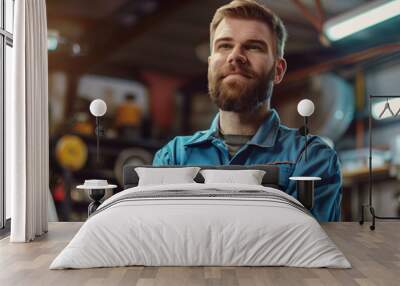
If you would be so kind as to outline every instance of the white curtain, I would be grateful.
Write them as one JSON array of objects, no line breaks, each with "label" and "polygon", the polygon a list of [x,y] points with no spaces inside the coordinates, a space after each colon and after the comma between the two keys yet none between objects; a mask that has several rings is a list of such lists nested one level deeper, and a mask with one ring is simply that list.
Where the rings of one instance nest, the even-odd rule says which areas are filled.
[{"label": "white curtain", "polygon": [[6,187],[11,189],[11,231],[10,242],[28,242],[48,231],[47,209],[49,186],[49,159],[48,154],[49,150],[48,129],[48,74],[47,51],[47,28],[45,0],[19,0],[15,2],[14,35],[14,51],[13,91],[12,97],[6,98]]}]

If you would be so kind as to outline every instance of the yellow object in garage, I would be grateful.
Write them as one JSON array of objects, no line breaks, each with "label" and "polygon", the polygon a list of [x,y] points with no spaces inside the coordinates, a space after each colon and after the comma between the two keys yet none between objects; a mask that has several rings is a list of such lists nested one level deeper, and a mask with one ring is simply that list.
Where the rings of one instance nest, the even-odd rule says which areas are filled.
[{"label": "yellow object in garage", "polygon": [[116,125],[118,128],[121,127],[139,127],[141,123],[142,112],[139,106],[134,103],[129,102],[125,102],[117,108],[116,117]]},{"label": "yellow object in garage", "polygon": [[76,171],[82,168],[85,164],[87,160],[88,152],[87,147],[85,143],[82,139],[75,135],[64,135],[58,140],[56,147],[56,157],[59,164],[64,168],[72,171]]},{"label": "yellow object in garage", "polygon": [[93,134],[94,133],[94,129],[93,125],[89,122],[85,121],[87,122],[79,122],[75,123],[73,127],[72,126],[72,131],[78,133],[82,134],[83,135],[89,135],[89,136]]}]

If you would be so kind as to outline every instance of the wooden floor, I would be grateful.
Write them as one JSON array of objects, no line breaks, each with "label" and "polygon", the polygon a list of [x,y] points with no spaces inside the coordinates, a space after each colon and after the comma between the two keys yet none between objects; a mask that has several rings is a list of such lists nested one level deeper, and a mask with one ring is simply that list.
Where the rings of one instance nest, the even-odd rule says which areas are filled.
[{"label": "wooden floor", "polygon": [[369,230],[368,225],[361,226],[356,223],[329,223],[322,225],[329,235],[343,252],[352,264],[353,268],[348,270],[332,269],[314,269],[279,267],[131,267],[76,270],[48,270],[50,263],[79,229],[82,223],[51,223],[49,227],[49,233],[41,238],[31,243],[23,244],[10,244],[8,237],[0,241],[0,286],[35,285],[50,285],[54,286],[65,285],[71,286],[92,285],[138,285],[142,286],[159,285],[175,286],[184,285],[225,285],[229,286],[240,285],[252,286],[271,285],[369,285],[400,285],[400,222],[378,222],[377,229],[373,232]]}]

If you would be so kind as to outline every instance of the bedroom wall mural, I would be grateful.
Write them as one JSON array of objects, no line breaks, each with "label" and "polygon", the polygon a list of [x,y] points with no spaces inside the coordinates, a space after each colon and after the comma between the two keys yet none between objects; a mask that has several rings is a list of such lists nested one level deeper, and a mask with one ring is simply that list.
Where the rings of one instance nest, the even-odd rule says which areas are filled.
[{"label": "bedroom wall mural", "polygon": [[[258,63],[256,56],[247,51],[235,33],[221,50],[210,41],[210,23],[215,12],[223,3],[219,1],[179,4],[173,9],[159,1],[151,10],[142,7],[140,3],[114,3],[95,12],[75,3],[62,1],[58,4],[48,3],[50,38],[49,52],[51,125],[50,143],[51,189],[61,221],[77,221],[87,219],[87,206],[91,200],[82,192],[76,192],[76,187],[88,179],[106,180],[117,187],[113,192],[107,190],[105,198],[124,190],[124,165],[215,165],[241,165],[268,164],[278,165],[281,170],[281,186],[297,199],[296,182],[291,182],[290,177],[323,176],[322,180],[316,183],[317,193],[324,188],[328,213],[318,209],[319,203],[313,211],[317,218],[325,220],[357,220],[358,212],[355,206],[365,198],[355,188],[357,179],[352,170],[366,168],[360,149],[364,148],[366,127],[365,98],[372,88],[385,92],[392,89],[398,65],[397,48],[389,36],[390,25],[375,28],[331,45],[316,35],[316,28],[292,24],[291,18],[299,16],[297,5],[288,5],[287,9],[277,2],[269,1],[268,5],[281,14],[289,35],[283,55],[287,63],[278,60],[265,66]],[[78,170],[66,169],[57,156],[57,147],[65,136],[78,136],[83,143],[88,157]],[[100,163],[96,159],[95,119],[89,114],[89,103],[97,98],[105,101],[108,109],[102,121],[105,135],[102,139]],[[305,155],[301,129],[304,119],[296,112],[297,104],[304,99],[311,99],[315,105],[315,112],[309,119],[309,154],[313,164],[302,163]],[[267,93],[237,101],[231,100],[244,85],[253,90],[263,89]],[[335,8],[335,4],[325,7],[332,17],[350,9],[353,4],[348,3]],[[72,14],[81,13],[82,21],[70,15],[60,19],[61,7],[67,7]],[[381,67],[387,71],[385,76],[371,76],[367,71]],[[390,205],[388,213],[396,213],[398,208],[386,195],[383,205]],[[233,21],[225,24],[239,31],[247,28]],[[386,120],[382,129],[398,131],[395,125]],[[382,136],[377,136],[377,142],[385,151],[389,149]],[[390,159],[390,154],[378,159],[386,166]],[[367,44],[362,39],[362,35],[374,41]],[[242,113],[241,117],[232,116],[230,112]],[[110,19],[107,26],[102,24],[104,19]],[[250,69],[243,68],[250,61]],[[226,64],[219,62],[224,57]],[[221,30],[213,32],[218,36]],[[395,68],[387,68],[388,63]]]},{"label": "bedroom wall mural", "polygon": [[[41,284],[74,281],[79,285],[121,283],[143,285],[160,283],[217,285],[292,284],[354,284],[395,285],[400,267],[396,245],[399,236],[396,229],[400,215],[400,127],[400,105],[397,79],[400,74],[400,8],[400,1],[300,1],[241,0],[169,1],[93,0],[17,1],[15,41],[4,28],[4,0],[0,10],[0,58],[9,55],[3,44],[15,45],[15,68],[12,91],[0,80],[2,96],[5,90],[5,159],[0,206],[4,205],[4,186],[11,191],[11,238],[0,239],[0,261],[0,284]],[[332,32],[349,15],[358,15],[382,9],[391,15],[375,25],[334,38]],[[384,224],[378,220],[396,220]]]}]

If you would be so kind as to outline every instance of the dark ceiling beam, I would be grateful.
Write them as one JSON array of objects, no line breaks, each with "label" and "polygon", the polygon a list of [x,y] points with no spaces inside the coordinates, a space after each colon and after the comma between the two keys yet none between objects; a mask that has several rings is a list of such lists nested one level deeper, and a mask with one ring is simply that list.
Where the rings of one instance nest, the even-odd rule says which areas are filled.
[{"label": "dark ceiling beam", "polygon": [[[181,7],[189,4],[194,0],[187,1],[183,0],[161,1],[157,10],[150,14],[144,15],[139,18],[138,22],[128,27],[123,25],[117,21],[129,8],[132,4],[131,0],[126,0],[125,4],[104,19],[99,20],[95,23],[91,23],[91,28],[84,33],[81,39],[76,40],[83,46],[88,47],[86,55],[76,57],[65,54],[59,54],[49,55],[49,68],[54,68],[63,70],[76,72],[81,74],[95,71],[96,66],[103,63],[114,53],[128,43],[134,38],[143,34],[165,21],[169,15]],[[76,19],[84,21],[80,16]],[[53,15],[55,20],[57,15]]]},{"label": "dark ceiling beam", "polygon": [[77,60],[72,62],[73,68],[80,71],[80,73],[90,72],[98,64],[106,60],[119,49],[130,42],[134,38],[142,34],[147,32],[167,19],[169,15],[184,5],[188,5],[191,1],[179,0],[172,0],[170,1],[160,1],[158,9],[154,12],[150,14],[141,16],[138,22],[130,27],[124,26],[119,23],[116,23],[116,19],[124,12],[124,6],[116,12],[109,16],[108,26],[104,26],[104,22],[89,31],[90,35],[86,34],[85,37],[93,39],[94,41],[90,43],[88,55],[82,57]]},{"label": "dark ceiling beam", "polygon": [[317,9],[317,14],[322,24],[323,22],[324,24],[325,18],[325,14],[322,2],[320,1],[322,0],[315,0],[315,5]]},{"label": "dark ceiling beam", "polygon": [[51,26],[56,25],[60,23],[70,23],[77,24],[85,30],[88,29],[93,28],[93,27],[98,25],[102,21],[90,18],[72,15],[67,16],[58,14],[50,13],[51,14],[47,14],[47,20],[49,28],[54,28]]},{"label": "dark ceiling beam", "polygon": [[[294,4],[300,11],[306,19],[307,20],[308,20],[317,31],[319,33],[321,33],[323,24],[322,18],[320,18],[320,11],[319,11],[317,16],[312,13],[311,12],[307,6],[300,0],[292,0],[292,1]],[[321,3],[319,3],[321,9]]]},{"label": "dark ceiling beam", "polygon": [[283,17],[282,19],[285,25],[291,27],[289,26],[294,26],[298,29],[301,29],[311,31],[315,31],[307,22],[301,21],[301,20],[289,17]]},{"label": "dark ceiling beam", "polygon": [[109,64],[103,67],[100,67],[93,72],[92,71],[91,75],[95,75],[122,79],[129,80],[134,80],[139,82],[143,82],[143,80],[137,68],[129,66],[116,64]]},{"label": "dark ceiling beam", "polygon": [[[171,68],[171,66],[167,64],[165,65],[156,65],[149,62],[149,64],[144,65],[140,63],[108,63],[95,69],[90,73],[93,74],[114,77],[122,78],[127,79],[137,79],[140,72],[146,70],[150,71],[154,71],[162,74],[166,74],[173,77],[181,78],[190,79],[197,76],[201,73],[207,69],[200,69],[194,65],[189,65],[184,67],[179,71]],[[193,70],[193,72],[188,73],[188,70]]]},{"label": "dark ceiling beam", "polygon": [[288,73],[285,77],[283,82],[286,83],[300,81],[312,76],[322,73],[334,70],[347,65],[352,65],[356,64],[380,57],[400,52],[400,43],[394,43],[392,44],[387,44],[352,53],[347,55],[335,58],[328,59],[324,61],[320,64],[313,65]]}]

